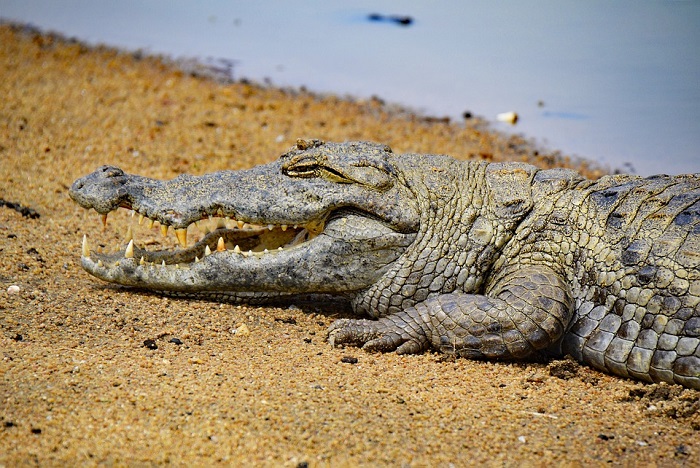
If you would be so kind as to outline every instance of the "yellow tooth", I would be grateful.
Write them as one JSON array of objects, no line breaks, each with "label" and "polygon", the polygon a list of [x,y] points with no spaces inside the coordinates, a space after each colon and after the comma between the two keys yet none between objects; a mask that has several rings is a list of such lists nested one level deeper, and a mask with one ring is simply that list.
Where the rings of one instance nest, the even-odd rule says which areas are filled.
[{"label": "yellow tooth", "polygon": [[125,237],[125,241],[128,242],[132,240],[133,239],[133,235],[131,226],[128,226],[127,231]]},{"label": "yellow tooth", "polygon": [[149,218],[147,225],[148,230],[149,229],[153,228],[155,221],[155,220]]},{"label": "yellow tooth", "polygon": [[267,229],[268,227],[268,230],[272,231],[274,227],[272,224],[268,224]]},{"label": "yellow tooth", "polygon": [[100,259],[99,261],[98,259],[97,266],[101,268],[102,266],[103,268],[103,263]]},{"label": "yellow tooth", "polygon": [[186,248],[187,244],[187,229],[185,228],[175,229],[175,233],[179,243],[183,248]]},{"label": "yellow tooth", "polygon": [[216,228],[214,229],[218,229],[225,228],[227,227],[224,219],[223,218],[219,218],[217,219]]},{"label": "yellow tooth", "polygon": [[170,226],[161,224],[160,227],[161,234],[163,238],[167,237],[168,229],[169,227]]},{"label": "yellow tooth", "polygon": [[145,260],[144,256],[141,256],[139,263],[139,264],[143,266],[146,263]]},{"label": "yellow tooth", "polygon": [[83,236],[82,245],[82,256],[86,258],[90,258],[90,251],[86,235]]},{"label": "yellow tooth", "polygon": [[225,243],[222,237],[219,237],[217,244],[217,248],[216,250],[220,252],[226,250]]},{"label": "yellow tooth", "polygon": [[209,246],[207,245],[205,248],[205,256],[211,255],[211,250]]},{"label": "yellow tooth", "polygon": [[103,224],[103,228],[106,227],[107,223],[107,221],[108,213],[101,215],[101,220]]},{"label": "yellow tooth", "polygon": [[133,240],[134,239],[130,240],[126,248],[124,256],[126,257],[124,258],[133,258],[134,256],[134,245]]},{"label": "yellow tooth", "polygon": [[285,224],[281,225],[281,227],[282,231],[286,231],[288,227],[288,225]]},{"label": "yellow tooth", "polygon": [[145,217],[143,214],[139,214],[138,224],[141,225],[142,225]]},{"label": "yellow tooth", "polygon": [[234,253],[240,254],[241,252],[241,250],[239,246],[237,245],[236,244],[233,250]]},{"label": "yellow tooth", "polygon": [[116,261],[114,264],[114,266],[118,267],[119,265],[120,267],[120,261]]},{"label": "yellow tooth", "polygon": [[225,216],[224,215],[224,214],[221,208],[218,208],[216,212],[217,215],[221,217]]},{"label": "yellow tooth", "polygon": [[238,228],[241,229],[242,229],[245,223],[242,221],[238,220],[237,223]]}]

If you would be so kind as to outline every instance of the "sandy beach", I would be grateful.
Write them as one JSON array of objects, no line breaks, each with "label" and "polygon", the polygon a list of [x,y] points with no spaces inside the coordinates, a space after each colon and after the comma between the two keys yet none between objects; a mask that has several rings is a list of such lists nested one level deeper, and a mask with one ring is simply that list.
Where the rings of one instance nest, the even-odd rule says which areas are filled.
[{"label": "sandy beach", "polygon": [[383,103],[379,98],[356,100],[245,83],[225,83],[181,71],[168,61],[104,48],[95,48],[3,24],[0,28],[0,242],[0,466],[147,466],[161,464],[196,466],[244,464],[254,466],[603,466],[700,466],[700,392],[667,385],[648,385],[611,376],[566,360],[543,363],[497,363],[447,359],[436,352],[413,356],[370,354],[355,348],[332,348],[325,340],[327,326],[348,312],[327,304],[258,307],[168,298],[101,283],[80,267],[80,243],[84,233],[110,250],[122,239],[128,218],[111,219],[104,231],[96,212],[87,213],[70,200],[67,190],[75,179],[107,163],[129,172],[167,180],[182,173],[199,174],[225,169],[239,169],[274,160],[302,137],[329,141],[368,140],[389,144],[395,152],[445,153],[458,158],[525,161],[542,167],[571,166],[590,177],[601,176],[601,169],[556,153],[539,150],[523,138],[494,133],[478,118],[459,123],[419,116]]}]

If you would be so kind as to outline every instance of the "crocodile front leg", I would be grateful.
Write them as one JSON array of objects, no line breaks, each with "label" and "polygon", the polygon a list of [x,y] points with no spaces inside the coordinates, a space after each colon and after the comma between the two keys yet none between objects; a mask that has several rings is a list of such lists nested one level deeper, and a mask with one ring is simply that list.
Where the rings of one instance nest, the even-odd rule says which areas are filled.
[{"label": "crocodile front leg", "polygon": [[348,344],[363,345],[363,349],[381,351],[396,351],[401,354],[416,353],[431,347],[446,353],[472,358],[511,359],[525,358],[536,352],[557,344],[566,330],[572,315],[573,304],[568,286],[553,270],[545,266],[534,265],[524,267],[502,278],[488,296],[459,293],[446,294],[432,297],[401,312],[375,320],[356,320],[344,319],[334,322],[329,329],[329,340],[331,344]]}]

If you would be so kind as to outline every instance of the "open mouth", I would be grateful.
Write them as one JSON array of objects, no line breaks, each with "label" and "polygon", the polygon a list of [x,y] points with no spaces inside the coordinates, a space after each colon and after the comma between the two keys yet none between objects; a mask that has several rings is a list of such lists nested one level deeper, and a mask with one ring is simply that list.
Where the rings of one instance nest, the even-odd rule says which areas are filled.
[{"label": "open mouth", "polygon": [[[118,266],[121,259],[133,259],[140,265],[164,265],[184,266],[199,262],[211,255],[223,252],[233,253],[242,257],[261,257],[294,248],[316,237],[323,230],[325,219],[304,225],[271,224],[263,225],[250,223],[227,216],[221,210],[192,223],[185,228],[174,229],[174,236],[170,235],[171,229],[168,225],[147,217],[127,207],[111,211],[119,226],[127,226],[113,253],[103,252],[104,244],[98,244],[98,251],[92,251],[88,241],[87,236],[83,236],[82,255],[83,259],[92,259],[99,268],[108,263]],[[101,214],[103,225],[107,229],[107,214]],[[188,246],[188,240],[194,244]]]}]

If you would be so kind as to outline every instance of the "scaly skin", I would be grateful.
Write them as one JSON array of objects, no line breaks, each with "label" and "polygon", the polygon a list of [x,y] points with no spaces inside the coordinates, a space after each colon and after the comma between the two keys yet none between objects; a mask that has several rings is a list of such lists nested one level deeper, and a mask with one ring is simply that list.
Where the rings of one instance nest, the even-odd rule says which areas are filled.
[{"label": "scaly skin", "polygon": [[275,163],[243,171],[226,171],[198,177],[184,176],[165,182],[130,175],[106,166],[74,183],[70,194],[79,204],[105,214],[121,206],[180,230],[205,216],[225,216],[264,227],[215,230],[192,247],[172,253],[147,251],[132,246],[114,255],[97,255],[84,246],[82,264],[88,272],[107,281],[180,295],[261,302],[299,294],[332,294],[348,300],[356,312],[374,318],[335,321],[328,332],[331,344],[354,344],[370,350],[416,353],[431,348],[469,358],[518,359],[566,354],[603,371],[645,381],[663,381],[700,389],[700,174],[670,177],[606,176],[597,181],[586,180],[571,170],[543,170],[521,163],[460,162],[442,155],[394,155],[388,147],[362,142],[338,144],[301,141]]}]

